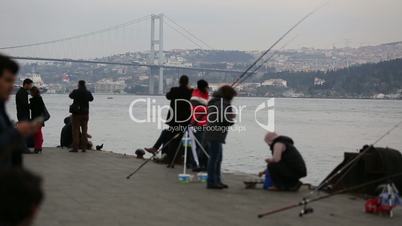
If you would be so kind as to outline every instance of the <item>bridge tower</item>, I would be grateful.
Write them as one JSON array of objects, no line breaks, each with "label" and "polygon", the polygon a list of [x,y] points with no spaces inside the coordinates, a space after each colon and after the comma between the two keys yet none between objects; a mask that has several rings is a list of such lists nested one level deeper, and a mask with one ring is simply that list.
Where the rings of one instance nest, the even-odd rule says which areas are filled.
[{"label": "bridge tower", "polygon": [[[149,59],[150,64],[162,65],[164,63],[163,42],[164,37],[163,36],[163,20],[164,14],[156,14],[158,15],[151,14],[151,47]],[[163,68],[159,67],[152,68],[151,66],[151,71],[149,79],[149,94],[155,94],[154,85],[154,69],[159,69],[159,79],[158,94],[163,94],[164,90],[163,85],[164,87],[164,83]],[[155,25],[159,25],[159,29],[157,30]],[[157,38],[157,32],[159,37]]]}]

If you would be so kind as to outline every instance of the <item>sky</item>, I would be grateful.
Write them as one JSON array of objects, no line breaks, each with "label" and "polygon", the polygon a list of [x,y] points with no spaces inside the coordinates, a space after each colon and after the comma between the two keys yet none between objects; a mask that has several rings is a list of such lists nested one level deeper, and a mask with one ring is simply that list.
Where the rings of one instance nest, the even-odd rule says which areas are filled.
[{"label": "sky", "polygon": [[[163,13],[194,34],[214,49],[243,50],[263,50],[271,44],[298,20],[318,5],[324,1],[317,0],[132,0],[0,0],[0,47],[56,39],[100,29],[151,14]],[[328,4],[306,21],[287,37],[294,40],[286,48],[298,48],[303,47],[326,48],[349,46],[373,45],[387,42],[402,41],[402,29],[400,29],[402,20],[402,0],[330,0]],[[90,40],[81,40],[81,46],[89,51],[121,44],[120,49],[139,50],[149,50],[150,20],[121,31],[97,39],[104,41]],[[172,30],[165,25],[165,49],[187,49],[198,47]],[[48,51],[56,52],[58,47],[49,47]],[[71,50],[72,44],[67,44],[62,48]]]}]

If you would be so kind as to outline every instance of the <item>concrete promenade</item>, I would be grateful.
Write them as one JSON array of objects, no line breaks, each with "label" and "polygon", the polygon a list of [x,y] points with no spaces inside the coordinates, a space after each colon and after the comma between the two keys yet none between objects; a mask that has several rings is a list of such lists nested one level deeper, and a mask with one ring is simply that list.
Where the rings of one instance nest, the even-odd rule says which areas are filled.
[{"label": "concrete promenade", "polygon": [[402,225],[402,208],[396,209],[392,219],[363,213],[364,200],[345,195],[337,196],[312,204],[315,213],[302,218],[298,217],[299,208],[261,219],[256,218],[258,213],[292,204],[301,200],[306,190],[296,193],[268,192],[261,189],[255,190],[245,190],[242,182],[246,176],[232,175],[225,175],[225,182],[231,187],[226,190],[206,190],[204,184],[194,182],[190,184],[183,185],[178,182],[177,177],[181,167],[174,169],[168,169],[163,165],[152,163],[147,164],[143,169],[130,180],[124,178],[143,161],[134,157],[106,152],[69,153],[66,149],[45,148],[42,154],[34,155],[25,155],[25,164],[27,168],[41,175],[44,179],[46,198],[35,224],[37,226],[77,226],[81,225],[108,226],[120,225],[129,226],[157,225],[174,226],[190,225],[195,226],[217,226],[236,225],[243,226],[266,225],[282,226],[291,225],[315,225],[319,226],[328,225],[340,226],[369,225],[381,226]]}]

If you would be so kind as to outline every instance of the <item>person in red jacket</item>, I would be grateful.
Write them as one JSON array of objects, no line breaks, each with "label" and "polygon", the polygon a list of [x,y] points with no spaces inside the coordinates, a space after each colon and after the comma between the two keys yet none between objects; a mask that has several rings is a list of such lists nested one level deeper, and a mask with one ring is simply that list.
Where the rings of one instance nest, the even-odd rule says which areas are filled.
[{"label": "person in red jacket", "polygon": [[[192,105],[192,115],[191,124],[195,130],[194,134],[196,139],[205,147],[203,144],[203,135],[204,133],[203,128],[207,123],[207,116],[208,108],[207,108],[209,96],[208,90],[209,88],[208,82],[204,80],[199,80],[197,83],[197,88],[193,90],[192,95],[190,101]],[[193,168],[194,171],[206,171],[207,161],[208,160],[207,156],[203,153],[202,148],[197,145],[196,152],[199,157],[200,168]]]}]

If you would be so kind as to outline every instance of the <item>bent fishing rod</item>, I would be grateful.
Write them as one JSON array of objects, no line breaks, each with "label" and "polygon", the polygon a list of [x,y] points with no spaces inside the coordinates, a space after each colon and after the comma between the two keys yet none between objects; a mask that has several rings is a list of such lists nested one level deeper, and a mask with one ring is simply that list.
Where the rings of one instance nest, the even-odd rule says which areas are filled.
[{"label": "bent fishing rod", "polygon": [[155,158],[158,153],[162,151],[163,147],[167,146],[168,145],[174,140],[179,137],[180,133],[178,133],[174,136],[167,142],[156,151],[157,152],[152,153],[152,156],[146,160],[140,165],[131,173],[125,178],[128,179],[129,179],[135,174],[144,166],[149,162]]},{"label": "bent fishing rod", "polygon": [[231,86],[234,87],[238,85],[239,81],[243,79],[245,76],[249,75],[249,71],[255,66],[256,66],[259,61],[262,60],[265,55],[266,55],[279,43],[290,33],[307,19],[327,4],[330,0],[329,0],[321,4],[308,13],[303,17],[281,36],[266,50],[250,65],[249,66],[232,84]]},{"label": "bent fishing rod", "polygon": [[[351,169],[353,165],[367,153],[370,149],[372,147],[375,145],[387,136],[394,130],[399,127],[402,123],[402,121],[400,121],[389,129],[384,133],[373,143],[364,148],[357,156],[347,163],[337,171],[331,176],[326,179],[318,186],[305,197],[303,198],[307,198],[310,197],[326,186],[330,184],[332,180],[333,180],[342,173],[346,170],[346,173],[343,174],[346,175]],[[342,177],[337,181],[342,181],[340,180],[344,178]]]},{"label": "bent fishing rod", "polygon": [[[306,207],[308,205],[307,204],[315,202],[332,197],[333,196],[352,191],[363,188],[370,185],[385,181],[402,176],[402,172],[399,172],[388,176],[377,179],[372,180],[365,183],[347,188],[345,188],[331,194],[324,195],[316,198],[310,199],[304,198],[301,202],[287,206],[277,209],[266,212],[258,215],[258,218],[262,218],[271,215],[281,212],[296,208],[302,206]],[[312,208],[307,208],[303,209],[299,216],[302,216],[306,214],[311,213],[313,212]]]}]

